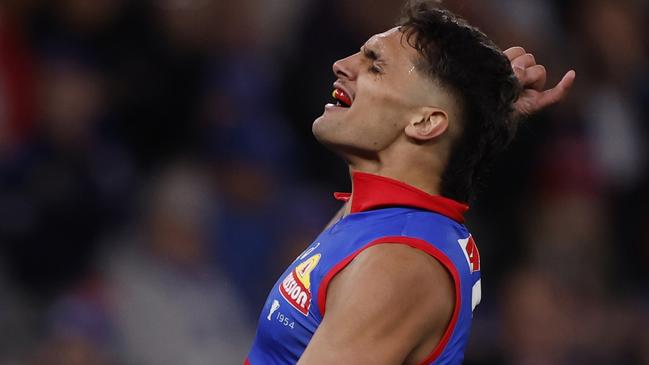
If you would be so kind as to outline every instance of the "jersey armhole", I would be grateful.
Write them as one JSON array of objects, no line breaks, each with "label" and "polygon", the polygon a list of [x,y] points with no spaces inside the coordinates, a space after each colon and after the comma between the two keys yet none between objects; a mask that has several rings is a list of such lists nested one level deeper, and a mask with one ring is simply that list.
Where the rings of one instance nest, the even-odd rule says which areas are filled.
[{"label": "jersey armhole", "polygon": [[330,281],[352,261],[357,256],[365,250],[373,246],[384,244],[402,244],[425,252],[442,264],[452,277],[454,283],[455,297],[454,310],[450,321],[442,337],[439,342],[433,350],[423,361],[420,365],[426,365],[431,363],[437,359],[446,347],[453,333],[459,316],[461,305],[461,295],[460,278],[457,269],[448,256],[440,250],[423,240],[415,238],[402,236],[388,236],[373,241],[364,246],[345,258],[331,269],[324,277],[318,291],[317,305],[322,317],[325,315],[327,291]]}]

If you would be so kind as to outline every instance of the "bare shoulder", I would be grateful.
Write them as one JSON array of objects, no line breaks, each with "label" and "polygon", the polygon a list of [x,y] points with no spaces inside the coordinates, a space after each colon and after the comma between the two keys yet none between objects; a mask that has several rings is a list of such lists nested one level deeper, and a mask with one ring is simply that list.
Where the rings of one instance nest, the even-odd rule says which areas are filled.
[{"label": "bare shoulder", "polygon": [[403,244],[391,244],[387,243],[371,247],[361,253],[342,271],[333,279],[329,289],[327,302],[334,306],[338,300],[337,293],[345,294],[353,292],[359,300],[375,298],[369,305],[379,307],[383,307],[398,303],[400,308],[425,312],[447,312],[446,308],[452,308],[454,301],[454,286],[450,275],[444,266],[434,258],[422,251]]},{"label": "bare shoulder", "polygon": [[371,247],[362,252],[344,269],[333,278],[328,288],[323,320],[300,360],[299,365],[320,365],[336,363],[345,363],[382,365],[399,364],[415,364],[425,359],[442,337],[451,317],[454,304],[454,286],[451,277],[442,264],[426,253],[402,244],[386,243]]}]

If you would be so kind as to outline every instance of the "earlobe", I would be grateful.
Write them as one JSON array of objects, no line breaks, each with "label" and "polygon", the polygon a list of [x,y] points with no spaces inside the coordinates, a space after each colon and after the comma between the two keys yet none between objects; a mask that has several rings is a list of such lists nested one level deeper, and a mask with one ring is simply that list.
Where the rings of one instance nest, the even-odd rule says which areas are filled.
[{"label": "earlobe", "polygon": [[440,109],[434,108],[427,108],[425,113],[420,114],[409,123],[405,130],[406,135],[414,139],[421,141],[427,141],[440,136],[448,129],[448,116],[446,112]]}]

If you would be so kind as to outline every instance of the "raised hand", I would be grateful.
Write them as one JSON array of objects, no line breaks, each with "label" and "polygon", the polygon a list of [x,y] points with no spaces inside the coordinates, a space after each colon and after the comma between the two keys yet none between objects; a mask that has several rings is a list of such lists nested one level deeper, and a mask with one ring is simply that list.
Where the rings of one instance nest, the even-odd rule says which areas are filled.
[{"label": "raised hand", "polygon": [[513,47],[508,49],[504,52],[511,62],[514,73],[523,87],[523,91],[514,105],[517,116],[522,117],[532,115],[545,108],[562,100],[567,94],[574,82],[576,75],[574,70],[568,71],[557,85],[550,89],[545,89],[547,75],[546,68],[542,65],[537,64],[534,56],[521,47]]}]

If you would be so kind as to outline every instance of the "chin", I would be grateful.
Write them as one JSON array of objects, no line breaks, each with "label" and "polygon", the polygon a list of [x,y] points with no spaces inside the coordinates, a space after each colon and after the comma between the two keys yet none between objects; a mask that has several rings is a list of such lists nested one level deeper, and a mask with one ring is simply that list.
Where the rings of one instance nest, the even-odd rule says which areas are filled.
[{"label": "chin", "polygon": [[330,120],[323,115],[319,117],[313,122],[312,127],[312,132],[316,140],[321,144],[326,147],[330,150],[337,154],[338,154],[338,145],[336,135],[335,121]]},{"label": "chin", "polygon": [[323,114],[318,117],[314,122],[312,128],[313,133],[318,137],[318,134],[326,134],[335,133],[342,128],[345,124],[346,114],[348,109],[346,108],[338,107],[331,104],[327,104],[324,109]]},{"label": "chin", "polygon": [[319,117],[315,119],[312,125],[312,132],[315,137],[319,142],[324,143],[328,134],[332,134],[333,125],[336,124],[335,121],[331,120],[324,114]]}]

